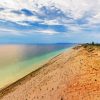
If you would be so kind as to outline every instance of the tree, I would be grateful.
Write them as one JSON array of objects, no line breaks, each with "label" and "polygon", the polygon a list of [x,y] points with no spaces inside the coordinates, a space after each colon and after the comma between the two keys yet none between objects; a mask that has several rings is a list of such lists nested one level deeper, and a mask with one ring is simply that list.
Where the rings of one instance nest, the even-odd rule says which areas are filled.
[{"label": "tree", "polygon": [[92,42],[92,45],[94,45],[94,42]]}]

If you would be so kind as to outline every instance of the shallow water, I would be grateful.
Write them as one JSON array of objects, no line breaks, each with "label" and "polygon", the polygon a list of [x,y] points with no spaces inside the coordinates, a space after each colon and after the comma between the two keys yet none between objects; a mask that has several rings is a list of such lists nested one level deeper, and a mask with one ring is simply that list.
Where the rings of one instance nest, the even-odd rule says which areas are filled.
[{"label": "shallow water", "polygon": [[0,45],[0,88],[2,88],[14,82],[23,77],[29,73],[35,70],[52,58],[64,51],[68,48],[72,47],[74,45],[72,44],[53,44],[45,45],[41,44],[43,45]]}]

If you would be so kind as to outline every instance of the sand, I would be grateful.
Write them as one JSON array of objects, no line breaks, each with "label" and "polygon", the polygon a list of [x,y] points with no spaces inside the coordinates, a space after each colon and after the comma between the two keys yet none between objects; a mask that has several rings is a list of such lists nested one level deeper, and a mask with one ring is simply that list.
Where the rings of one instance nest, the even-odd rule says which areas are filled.
[{"label": "sand", "polygon": [[46,64],[41,68],[36,71],[31,73],[25,77],[13,84],[6,88],[1,91],[0,92],[0,100],[100,100],[100,48],[98,47],[87,47],[79,46],[81,47],[76,47],[69,51],[61,54],[52,59]]}]

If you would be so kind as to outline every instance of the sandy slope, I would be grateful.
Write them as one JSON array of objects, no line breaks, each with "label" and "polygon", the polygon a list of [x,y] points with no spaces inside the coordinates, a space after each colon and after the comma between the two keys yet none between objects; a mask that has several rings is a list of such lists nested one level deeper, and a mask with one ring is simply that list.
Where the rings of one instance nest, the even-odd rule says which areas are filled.
[{"label": "sandy slope", "polygon": [[100,100],[100,49],[97,47],[90,47],[86,48],[80,47],[79,48],[75,48],[72,50],[68,52],[65,52],[60,55],[56,57],[51,60],[40,69],[37,71],[30,74],[24,78],[15,83],[7,88],[0,92],[0,100]]}]

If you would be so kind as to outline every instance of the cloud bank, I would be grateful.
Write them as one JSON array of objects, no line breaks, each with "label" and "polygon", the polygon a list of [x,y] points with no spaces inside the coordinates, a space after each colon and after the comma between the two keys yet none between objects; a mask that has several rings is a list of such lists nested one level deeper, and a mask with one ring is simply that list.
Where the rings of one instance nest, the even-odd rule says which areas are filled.
[{"label": "cloud bank", "polygon": [[95,40],[96,40],[100,30],[100,0],[4,0],[0,0],[0,35],[1,37],[8,36],[24,36],[29,37],[29,35],[31,36],[35,36],[35,33],[37,37],[42,35],[43,36],[50,37],[50,35],[53,35],[54,37],[62,35],[70,37],[69,39],[72,40],[72,39],[76,41],[76,38],[80,35],[86,37],[84,36],[89,36],[90,38],[88,38],[86,39],[91,41],[91,37],[93,36],[94,36]]}]

